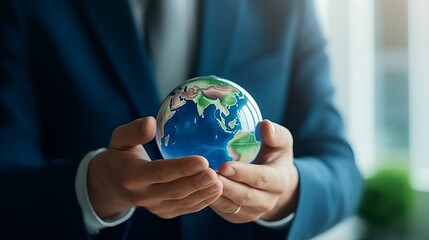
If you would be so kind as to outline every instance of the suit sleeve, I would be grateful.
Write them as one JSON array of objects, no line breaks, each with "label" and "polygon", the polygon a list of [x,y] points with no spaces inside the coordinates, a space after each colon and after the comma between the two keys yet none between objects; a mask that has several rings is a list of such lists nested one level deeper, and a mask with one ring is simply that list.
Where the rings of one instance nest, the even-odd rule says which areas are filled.
[{"label": "suit sleeve", "polygon": [[358,205],[362,188],[362,179],[355,163],[353,152],[346,140],[344,133],[342,120],[333,103],[333,88],[330,81],[328,60],[325,50],[325,42],[317,22],[312,1],[299,1],[301,11],[298,29],[299,33],[295,52],[290,95],[284,125],[290,129],[294,137],[294,146],[295,164],[298,170],[300,179],[299,188],[299,199],[293,222],[289,230],[289,239],[307,239],[326,230],[343,219],[353,214]]},{"label": "suit sleeve", "polygon": [[[39,119],[37,98],[27,65],[27,48],[25,15],[20,1],[0,1],[0,181],[1,195],[0,200],[1,216],[0,239],[84,239],[89,238],[85,231],[79,206],[76,199],[74,184],[76,171],[79,161],[83,156],[70,157],[69,159],[48,159],[43,153],[44,146],[40,143],[42,136],[40,128],[41,119]],[[43,61],[43,55],[39,59]]]}]

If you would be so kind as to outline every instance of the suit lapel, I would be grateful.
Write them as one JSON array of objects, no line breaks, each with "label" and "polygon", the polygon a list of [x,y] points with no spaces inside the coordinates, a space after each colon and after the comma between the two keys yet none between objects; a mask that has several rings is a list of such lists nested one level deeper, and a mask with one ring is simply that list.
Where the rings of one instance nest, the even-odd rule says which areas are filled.
[{"label": "suit lapel", "polygon": [[88,18],[90,26],[94,31],[103,51],[107,54],[107,59],[111,64],[118,77],[120,83],[127,93],[139,116],[143,116],[156,114],[159,99],[154,80],[153,73],[147,51],[139,37],[134,24],[127,1],[123,0],[110,1],[98,0],[82,0],[84,10]]},{"label": "suit lapel", "polygon": [[[138,36],[127,2],[123,0],[108,1],[100,0],[82,0],[85,15],[100,44],[118,77],[120,83],[127,93],[138,114],[141,116],[157,114],[159,100],[149,55],[144,43]],[[234,55],[234,50],[237,43],[237,26],[240,19],[243,1],[217,0],[205,0],[201,7],[201,23],[199,29],[199,45],[196,58],[197,66],[195,73],[198,76],[214,74],[223,77],[228,77],[231,73],[232,60]]]},{"label": "suit lapel", "polygon": [[223,77],[227,77],[230,73],[231,62],[234,55],[233,49],[234,49],[237,43],[237,27],[242,14],[241,13],[243,1],[219,0],[207,0],[203,2],[201,13],[201,22],[199,31],[200,33],[199,38],[200,42],[199,49],[197,56],[197,64],[198,68],[196,73],[198,76],[214,74]]}]

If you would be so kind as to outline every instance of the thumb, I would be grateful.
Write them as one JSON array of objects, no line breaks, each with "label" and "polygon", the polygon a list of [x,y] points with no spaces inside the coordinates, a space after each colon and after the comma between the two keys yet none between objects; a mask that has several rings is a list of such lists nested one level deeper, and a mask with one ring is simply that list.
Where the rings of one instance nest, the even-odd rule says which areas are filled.
[{"label": "thumb", "polygon": [[152,117],[148,117],[137,119],[129,123],[122,125],[118,127],[113,131],[112,136],[110,142],[110,147],[121,149],[132,148],[138,145],[147,143],[153,139],[155,135],[156,129],[156,120]]},{"label": "thumb", "polygon": [[272,122],[268,120],[264,120],[260,122],[259,122],[258,126],[259,130],[259,137],[262,141],[265,146],[272,148],[286,148],[290,147],[291,148],[293,144],[293,139],[291,134],[289,130],[286,128],[278,124]]}]

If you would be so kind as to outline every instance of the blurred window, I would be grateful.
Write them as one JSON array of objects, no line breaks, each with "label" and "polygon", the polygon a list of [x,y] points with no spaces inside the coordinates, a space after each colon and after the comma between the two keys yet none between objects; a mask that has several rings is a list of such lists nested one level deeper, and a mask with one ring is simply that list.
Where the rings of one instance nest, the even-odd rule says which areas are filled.
[{"label": "blurred window", "polygon": [[410,162],[412,173],[412,183],[415,188],[419,190],[429,191],[429,23],[429,1],[423,0],[408,0],[409,38],[409,114],[410,137],[409,141],[410,153]]},{"label": "blurred window", "polygon": [[378,166],[386,164],[402,164],[410,168],[413,188],[429,191],[429,23],[429,1],[421,0],[347,0],[316,0],[316,6],[328,43],[328,52],[330,56],[332,77],[337,89],[336,101],[345,119],[348,134],[355,151],[358,165],[365,175],[370,175]]}]

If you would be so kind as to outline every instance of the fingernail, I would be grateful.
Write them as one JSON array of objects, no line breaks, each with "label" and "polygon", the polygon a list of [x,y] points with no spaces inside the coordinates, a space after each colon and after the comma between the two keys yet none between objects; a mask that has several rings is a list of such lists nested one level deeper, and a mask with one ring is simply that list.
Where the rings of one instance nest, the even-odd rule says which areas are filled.
[{"label": "fingernail", "polygon": [[226,168],[223,172],[222,175],[227,176],[233,176],[235,173],[235,169],[231,167]]},{"label": "fingernail", "polygon": [[270,124],[271,130],[271,134],[274,135],[276,134],[276,132],[274,124],[270,121],[268,121]]},{"label": "fingernail", "polygon": [[191,165],[191,167],[192,171],[197,172],[199,172],[205,169],[205,165],[199,162],[197,163],[195,163]]}]

